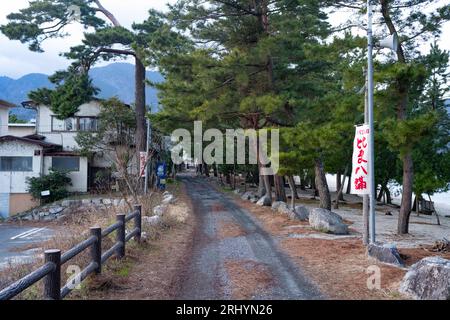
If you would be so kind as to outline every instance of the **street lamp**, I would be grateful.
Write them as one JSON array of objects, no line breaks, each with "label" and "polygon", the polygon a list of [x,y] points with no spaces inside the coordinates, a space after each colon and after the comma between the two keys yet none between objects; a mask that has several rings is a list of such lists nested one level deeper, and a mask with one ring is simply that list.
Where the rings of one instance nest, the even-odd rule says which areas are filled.
[{"label": "street lamp", "polygon": [[[371,0],[367,0],[368,29],[367,30],[368,50],[367,87],[368,97],[367,101],[368,107],[368,113],[369,131],[370,129],[369,138],[370,149],[369,156],[369,180],[370,200],[369,204],[370,208],[370,218],[369,222],[370,228],[370,242],[375,244],[375,216],[376,194],[375,178],[374,149],[374,90],[373,67],[373,34],[372,30],[373,26],[372,21],[373,14]],[[397,35],[395,33],[377,43],[378,46],[384,48],[389,48],[396,52],[399,44]]]}]

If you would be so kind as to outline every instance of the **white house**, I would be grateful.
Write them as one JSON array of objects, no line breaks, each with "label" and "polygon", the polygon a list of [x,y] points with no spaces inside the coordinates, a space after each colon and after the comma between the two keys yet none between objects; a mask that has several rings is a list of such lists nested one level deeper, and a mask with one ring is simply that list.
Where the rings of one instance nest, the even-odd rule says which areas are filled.
[{"label": "white house", "polygon": [[78,147],[75,138],[79,131],[97,131],[97,118],[100,111],[100,102],[94,101],[80,106],[78,111],[72,118],[60,120],[55,117],[48,106],[36,105],[31,102],[22,103],[24,107],[36,109],[37,113],[36,124],[26,126],[8,125],[8,118],[9,110],[13,105],[0,100],[0,123],[2,129],[0,133],[0,188],[0,216],[7,217],[30,209],[38,205],[27,191],[27,178],[40,176],[48,174],[51,169],[59,169],[68,171],[73,185],[69,188],[69,192],[83,193],[87,192],[94,179],[96,172],[110,167],[110,163],[103,158],[101,153],[90,159],[81,156],[77,152]]}]

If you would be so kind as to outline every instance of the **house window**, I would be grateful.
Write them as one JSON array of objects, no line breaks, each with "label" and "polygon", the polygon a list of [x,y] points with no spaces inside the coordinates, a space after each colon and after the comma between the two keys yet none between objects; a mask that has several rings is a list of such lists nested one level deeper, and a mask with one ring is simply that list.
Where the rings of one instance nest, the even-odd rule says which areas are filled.
[{"label": "house window", "polygon": [[79,120],[79,131],[93,132],[97,131],[98,127],[98,119],[94,117],[80,117]]},{"label": "house window", "polygon": [[81,170],[80,169],[80,158],[78,157],[53,157],[52,160],[52,168],[53,170],[66,171],[70,171],[72,172]]},{"label": "house window", "polygon": [[29,172],[33,171],[33,167],[32,165],[33,161],[33,157],[0,157],[0,171],[7,172]]},{"label": "house window", "polygon": [[52,116],[52,131],[77,131],[77,123],[76,118],[70,118],[63,120],[61,120],[54,116]]},{"label": "house window", "polygon": [[63,120],[58,119],[56,116],[52,116],[52,132],[72,132],[81,131],[90,132],[94,132],[98,130],[98,118],[94,117],[74,117]]}]

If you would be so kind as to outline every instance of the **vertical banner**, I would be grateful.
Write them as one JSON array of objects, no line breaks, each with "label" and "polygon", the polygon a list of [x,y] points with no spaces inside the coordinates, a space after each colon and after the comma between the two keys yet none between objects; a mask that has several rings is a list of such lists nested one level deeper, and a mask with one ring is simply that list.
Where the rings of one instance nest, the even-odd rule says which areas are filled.
[{"label": "vertical banner", "polygon": [[140,152],[140,177],[145,177],[146,175],[146,166],[148,157],[147,156],[147,152]]},{"label": "vertical banner", "polygon": [[363,125],[361,126],[357,126],[355,136],[353,150],[352,166],[351,189],[352,194],[366,195],[370,194],[369,181],[369,154],[370,150],[369,139],[370,129],[369,125]]}]

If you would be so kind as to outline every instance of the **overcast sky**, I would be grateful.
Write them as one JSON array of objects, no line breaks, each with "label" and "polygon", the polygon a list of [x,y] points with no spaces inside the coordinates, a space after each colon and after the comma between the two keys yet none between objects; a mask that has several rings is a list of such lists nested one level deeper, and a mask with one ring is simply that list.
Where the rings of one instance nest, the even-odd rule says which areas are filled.
[{"label": "overcast sky", "polygon": [[[29,51],[27,44],[22,44],[18,41],[10,41],[0,33],[0,76],[8,76],[14,78],[18,78],[29,73],[40,73],[51,74],[57,70],[64,69],[69,64],[67,60],[59,56],[59,53],[68,51],[70,47],[80,43],[83,36],[83,29],[79,24],[73,23],[66,30],[71,36],[61,39],[51,39],[46,41],[43,46],[45,53],[34,53]],[[124,26],[129,27],[133,21],[139,22],[144,20],[147,16],[148,9],[153,8],[162,10],[166,7],[166,3],[173,3],[177,0],[102,0],[103,5],[110,10]],[[28,0],[0,0],[0,25],[7,22],[6,16],[12,12],[16,12],[20,9],[28,6]],[[444,27],[444,31],[440,45],[445,49],[450,50],[450,23]],[[450,0],[442,0],[446,2]]]}]

